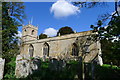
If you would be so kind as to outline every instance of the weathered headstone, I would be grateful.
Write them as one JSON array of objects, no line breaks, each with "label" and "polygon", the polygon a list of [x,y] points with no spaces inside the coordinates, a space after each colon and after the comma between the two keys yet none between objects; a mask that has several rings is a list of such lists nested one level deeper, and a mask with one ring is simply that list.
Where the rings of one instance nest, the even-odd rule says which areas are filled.
[{"label": "weathered headstone", "polygon": [[3,78],[4,71],[5,59],[0,58],[0,80]]},{"label": "weathered headstone", "polygon": [[40,70],[41,61],[39,57],[35,57],[30,63],[30,74],[31,74],[37,71],[41,71]]},{"label": "weathered headstone", "polygon": [[50,65],[50,70],[58,70],[58,60],[54,58],[52,60],[51,58]]},{"label": "weathered headstone", "polygon": [[30,61],[29,63],[30,59],[27,57],[26,59],[26,56],[20,55],[19,54],[16,58],[16,67],[15,74],[17,78],[26,77],[29,75]]},{"label": "weathered headstone", "polygon": [[43,56],[43,61],[46,61],[46,55]]},{"label": "weathered headstone", "polygon": [[40,59],[37,57],[36,57],[32,59],[31,60],[29,55],[18,55],[16,59],[16,67],[15,74],[17,78],[27,77],[28,75],[32,74],[36,71],[40,69]]}]

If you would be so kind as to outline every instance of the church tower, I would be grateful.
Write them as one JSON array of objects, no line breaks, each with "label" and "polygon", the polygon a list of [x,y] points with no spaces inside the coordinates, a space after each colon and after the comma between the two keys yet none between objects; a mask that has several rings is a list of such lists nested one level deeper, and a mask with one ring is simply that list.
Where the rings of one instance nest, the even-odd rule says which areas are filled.
[{"label": "church tower", "polygon": [[37,40],[38,28],[39,27],[36,27],[30,24],[29,24],[25,26],[23,26],[22,31],[22,39],[23,43],[25,41]]}]

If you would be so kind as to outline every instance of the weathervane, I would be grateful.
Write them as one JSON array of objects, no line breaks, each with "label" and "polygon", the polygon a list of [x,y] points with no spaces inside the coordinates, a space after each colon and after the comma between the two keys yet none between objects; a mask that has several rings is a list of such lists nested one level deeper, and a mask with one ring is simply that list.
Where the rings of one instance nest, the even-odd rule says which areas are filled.
[{"label": "weathervane", "polygon": [[33,20],[33,16],[29,22],[29,24],[32,24]]}]

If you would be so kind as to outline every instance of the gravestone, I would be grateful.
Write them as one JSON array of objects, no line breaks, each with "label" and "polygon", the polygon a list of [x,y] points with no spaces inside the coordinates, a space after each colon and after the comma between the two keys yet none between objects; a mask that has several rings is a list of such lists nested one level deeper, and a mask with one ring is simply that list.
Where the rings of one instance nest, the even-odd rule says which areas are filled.
[{"label": "gravestone", "polygon": [[16,59],[16,68],[15,72],[16,78],[21,78],[26,77],[31,74],[35,73],[34,72],[39,70],[40,68],[40,59],[37,57],[36,57],[32,59],[31,60],[29,55],[18,55]]},{"label": "gravestone", "polygon": [[46,55],[43,55],[43,58],[42,58],[45,63],[46,60]]},{"label": "gravestone", "polygon": [[63,60],[59,60],[58,67],[59,70],[63,70],[66,65],[66,62]]},{"label": "gravestone", "polygon": [[40,71],[41,61],[39,57],[35,57],[30,63],[30,74],[33,74],[35,72]]},{"label": "gravestone", "polygon": [[15,72],[16,78],[27,77],[29,74],[30,62],[29,63],[30,59],[30,58],[27,57],[22,55],[18,55],[16,58],[16,68]]},{"label": "gravestone", "polygon": [[3,78],[4,71],[5,59],[0,58],[0,80]]},{"label": "gravestone", "polygon": [[50,65],[50,70],[54,70],[57,71],[58,69],[58,60],[54,58],[52,60],[51,58]]}]

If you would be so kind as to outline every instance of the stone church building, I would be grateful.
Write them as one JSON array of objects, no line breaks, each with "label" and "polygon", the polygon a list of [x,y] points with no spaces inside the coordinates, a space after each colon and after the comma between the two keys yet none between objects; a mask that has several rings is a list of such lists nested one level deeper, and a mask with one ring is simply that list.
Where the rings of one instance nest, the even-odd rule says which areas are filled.
[{"label": "stone church building", "polygon": [[84,57],[84,61],[87,62],[91,62],[89,61],[95,60],[102,61],[101,54],[101,47],[99,41],[95,41],[91,35],[96,34],[91,31],[87,31],[76,33],[70,34],[59,36],[53,37],[49,37],[45,39],[38,39],[38,27],[36,27],[30,24],[29,24],[25,26],[23,26],[22,31],[22,39],[21,50],[20,54],[28,54],[31,56],[29,57],[34,57],[38,56],[42,58],[44,57],[49,58],[49,57],[56,58],[66,58],[64,59],[71,58],[76,58],[82,56],[80,57]]}]

